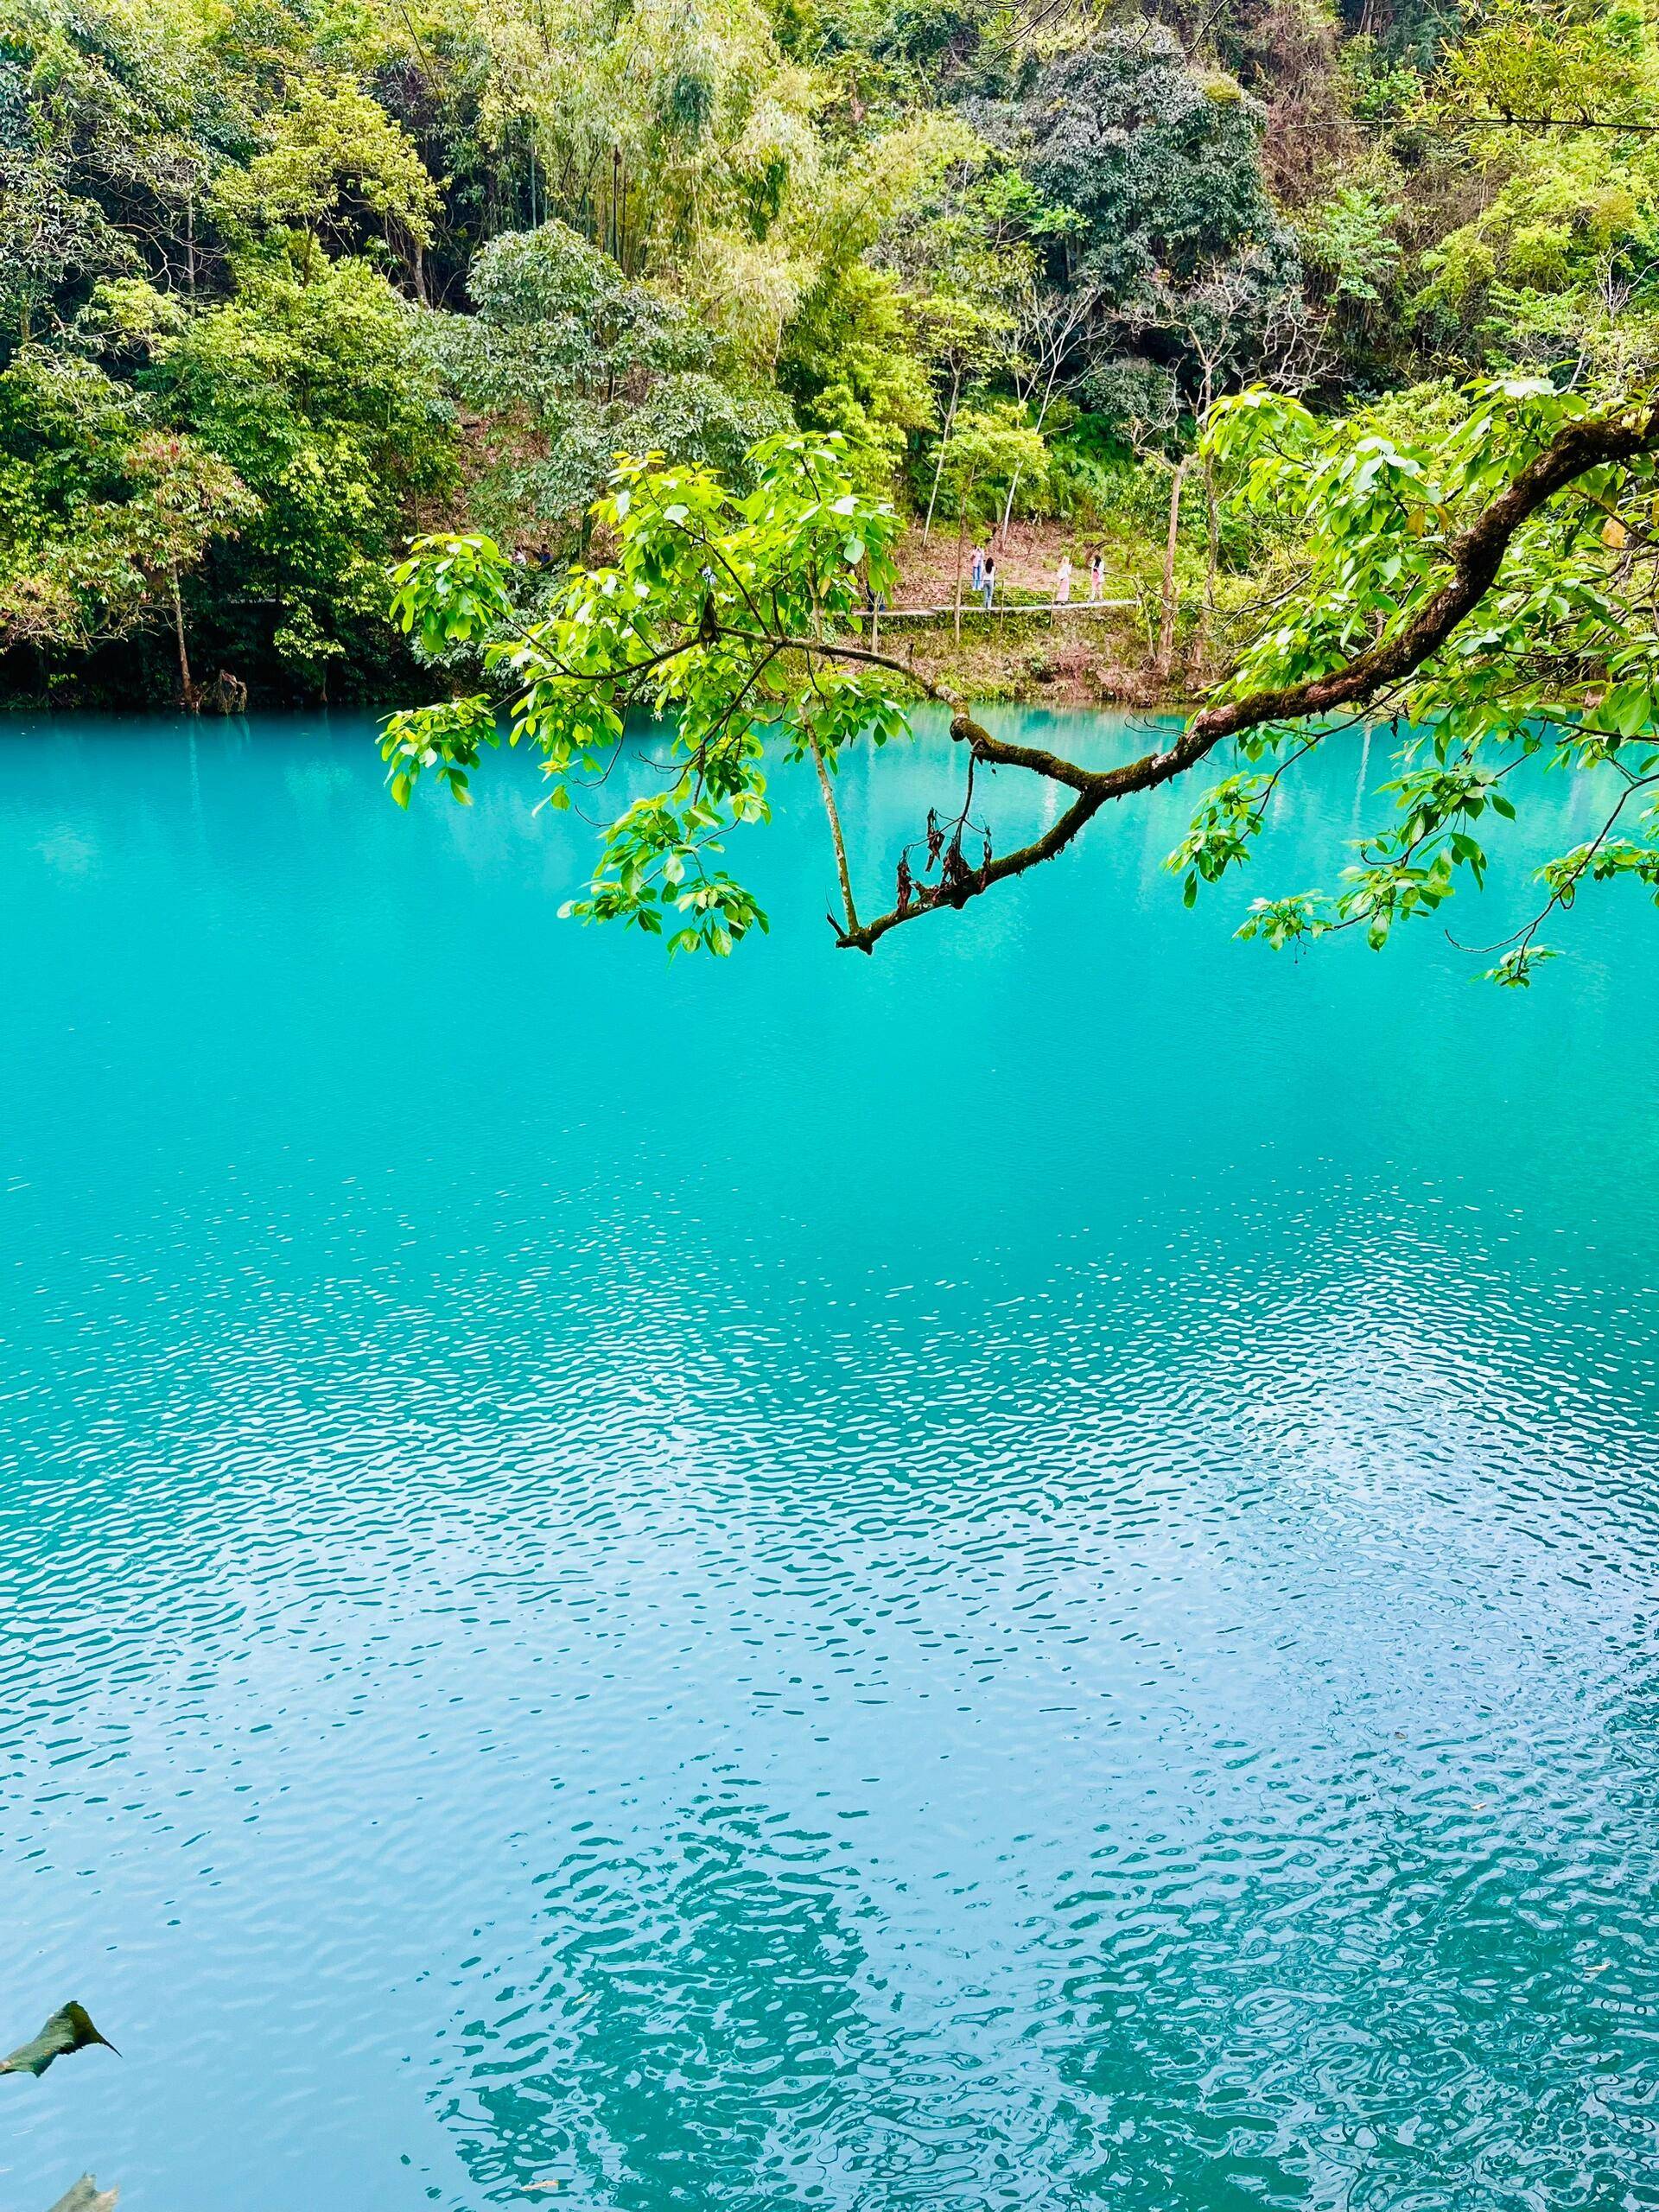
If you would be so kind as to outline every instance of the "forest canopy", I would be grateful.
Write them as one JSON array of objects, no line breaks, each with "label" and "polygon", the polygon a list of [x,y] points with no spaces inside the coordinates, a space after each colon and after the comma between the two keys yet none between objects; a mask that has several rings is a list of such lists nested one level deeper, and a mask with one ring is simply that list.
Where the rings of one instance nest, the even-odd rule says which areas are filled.
[{"label": "forest canopy", "polygon": [[[594,552],[594,508],[620,453],[710,468],[741,493],[756,450],[781,431],[840,434],[858,487],[931,531],[1053,518],[1096,533],[1152,590],[1172,485],[1213,401],[1261,381],[1329,416],[1420,421],[1471,376],[1524,370],[1578,389],[1648,374],[1658,304],[1659,79],[1645,9],[1413,0],[1224,0],[1220,7],[964,6],[954,0],[735,0],[716,10],[638,0],[4,0],[0,35],[0,681],[13,697],[194,698],[219,669],[257,700],[410,696],[423,680],[384,615],[384,575],[419,531],[487,531],[543,588]],[[1228,618],[1270,553],[1258,524],[1222,505],[1211,472],[1203,498],[1174,498],[1184,673],[1214,674]]]}]

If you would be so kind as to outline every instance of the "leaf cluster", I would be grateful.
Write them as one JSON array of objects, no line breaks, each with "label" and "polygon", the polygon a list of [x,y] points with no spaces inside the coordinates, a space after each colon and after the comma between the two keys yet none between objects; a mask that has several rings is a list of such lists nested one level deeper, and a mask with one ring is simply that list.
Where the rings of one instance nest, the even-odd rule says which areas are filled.
[{"label": "leaf cluster", "polygon": [[667,717],[667,755],[645,768],[658,785],[631,798],[601,823],[600,856],[587,892],[563,910],[588,921],[613,920],[666,938],[671,949],[724,954],[767,918],[721,861],[731,832],[768,818],[766,762],[769,746],[793,757],[810,750],[832,769],[843,747],[864,735],[879,744],[905,730],[903,707],[878,674],[817,650],[842,632],[867,592],[892,588],[895,510],[862,492],[841,442],[793,435],[766,440],[749,458],[753,488],[735,493],[709,472],[647,456],[621,463],[595,519],[615,550],[605,566],[573,570],[562,582],[550,610],[528,626],[515,619],[510,565],[498,546],[479,537],[423,538],[394,574],[393,615],[432,658],[459,650],[478,658],[497,687],[391,717],[382,746],[393,797],[404,804],[427,773],[464,804],[482,748],[506,739],[539,752],[550,806],[563,810],[604,788],[626,746],[632,716]]}]

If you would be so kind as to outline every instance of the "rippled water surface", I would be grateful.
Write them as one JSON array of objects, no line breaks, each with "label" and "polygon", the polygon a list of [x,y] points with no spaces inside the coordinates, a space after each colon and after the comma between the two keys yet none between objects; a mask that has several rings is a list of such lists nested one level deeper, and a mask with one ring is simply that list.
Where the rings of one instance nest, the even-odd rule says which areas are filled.
[{"label": "rippled water surface", "polygon": [[[1427,930],[1382,961],[1344,943],[1299,964],[1230,941],[1238,894],[1185,914],[1160,868],[1177,801],[1103,819],[1088,848],[959,918],[926,918],[868,961],[834,952],[820,917],[833,880],[810,785],[785,776],[781,823],[753,855],[775,934],[721,969],[556,923],[580,830],[543,815],[524,764],[507,763],[472,813],[387,804],[363,722],[15,728],[0,743],[0,890],[8,953],[0,1123],[0,2049],[77,1995],[118,2045],[0,2086],[0,2204],[39,2212],[87,2165],[136,2212],[382,2212],[550,2202],[634,2212],[1103,2207],[1116,2212],[1603,2212],[1659,2204],[1659,1412],[1657,921],[1634,899],[1574,918],[1578,959],[1505,998]],[[1357,747],[1344,740],[1275,830],[1258,888],[1327,880],[1357,804]],[[853,844],[882,874],[951,768],[941,741],[846,779]],[[1519,894],[1502,887],[1467,928],[1492,936]],[[1579,834],[1559,791],[1546,830]]]}]

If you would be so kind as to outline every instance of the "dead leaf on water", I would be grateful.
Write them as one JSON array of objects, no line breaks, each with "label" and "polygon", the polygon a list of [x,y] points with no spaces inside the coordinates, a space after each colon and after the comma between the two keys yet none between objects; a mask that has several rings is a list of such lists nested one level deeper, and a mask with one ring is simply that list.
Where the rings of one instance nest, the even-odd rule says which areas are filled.
[{"label": "dead leaf on water", "polygon": [[82,2177],[62,2198],[51,2209],[51,2212],[116,2212],[118,2190],[99,2191],[94,2177],[87,2175]]},{"label": "dead leaf on water", "polygon": [[115,2050],[115,2047],[98,2031],[83,2005],[73,2000],[54,2013],[36,2036],[0,2061],[0,2074],[27,2073],[38,2077],[58,2058],[89,2046],[99,2045]]}]

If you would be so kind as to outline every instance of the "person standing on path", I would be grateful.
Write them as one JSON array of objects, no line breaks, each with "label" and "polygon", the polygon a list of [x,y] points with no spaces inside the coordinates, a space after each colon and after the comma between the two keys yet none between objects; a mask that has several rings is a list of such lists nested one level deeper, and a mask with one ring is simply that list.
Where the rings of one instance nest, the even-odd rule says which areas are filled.
[{"label": "person standing on path", "polygon": [[1068,555],[1063,554],[1058,565],[1055,589],[1055,605],[1064,607],[1069,604],[1071,587],[1071,564]]},{"label": "person standing on path", "polygon": [[984,607],[988,612],[992,608],[995,587],[996,566],[995,553],[988,551],[984,559],[982,569],[982,586]]},{"label": "person standing on path", "polygon": [[973,551],[970,571],[972,590],[976,595],[982,588],[985,555],[982,548],[976,543]]},{"label": "person standing on path", "polygon": [[1091,603],[1100,603],[1103,594],[1103,556],[1097,550],[1091,557],[1090,573],[1090,596]]}]

